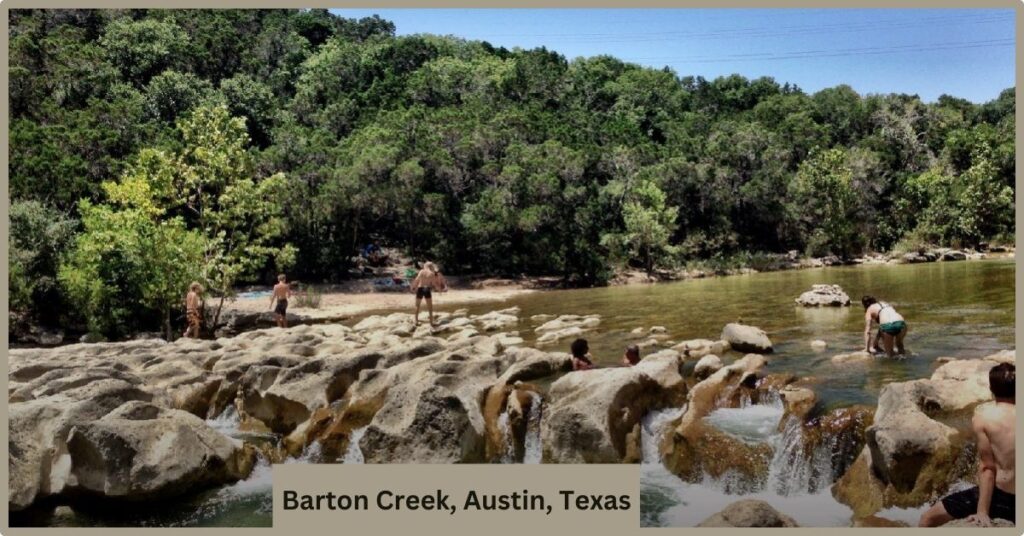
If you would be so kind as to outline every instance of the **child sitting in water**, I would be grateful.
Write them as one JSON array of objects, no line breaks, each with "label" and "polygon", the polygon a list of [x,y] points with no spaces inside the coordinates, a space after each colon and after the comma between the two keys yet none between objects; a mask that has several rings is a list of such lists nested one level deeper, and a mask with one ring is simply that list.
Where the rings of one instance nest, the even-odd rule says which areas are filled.
[{"label": "child sitting in water", "polygon": [[639,346],[635,344],[630,344],[625,350],[622,360],[622,364],[625,366],[633,366],[639,363],[640,359],[641,359]]},{"label": "child sitting in water", "polygon": [[579,338],[574,341],[571,345],[572,365],[574,371],[587,370],[591,369],[594,365],[590,356],[588,343],[585,339]]}]

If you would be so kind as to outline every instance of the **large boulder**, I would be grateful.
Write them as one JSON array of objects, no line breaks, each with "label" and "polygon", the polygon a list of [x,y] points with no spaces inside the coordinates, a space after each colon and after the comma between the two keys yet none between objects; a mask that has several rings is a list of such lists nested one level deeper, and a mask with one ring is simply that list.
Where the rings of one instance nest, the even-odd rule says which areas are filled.
[{"label": "large boulder", "polygon": [[723,366],[721,359],[717,355],[711,354],[701,357],[694,367],[694,375],[697,380],[702,380],[721,369]]},{"label": "large boulder", "polygon": [[637,366],[597,369],[568,373],[551,385],[541,429],[544,461],[558,463],[612,463],[640,461],[640,421],[648,411],[681,404],[685,397],[686,390],[684,381],[679,371],[682,363],[679,353],[669,350],[647,356]]},{"label": "large boulder", "polygon": [[162,408],[145,402],[133,401],[125,404],[97,420],[78,424],[71,429],[67,442],[67,463],[59,464],[60,469],[50,474],[51,481],[61,481],[77,493],[87,493],[109,498],[143,501],[178,495],[213,485],[236,481],[248,475],[255,462],[254,450],[244,448],[210,428],[203,420],[187,412]]},{"label": "large boulder", "polygon": [[765,501],[748,499],[738,501],[729,505],[724,509],[701,522],[697,527],[795,527],[799,526],[793,519],[777,511]]},{"label": "large boulder", "polygon": [[711,354],[718,356],[722,355],[730,349],[729,342],[722,340],[713,341],[706,339],[694,339],[681,342],[673,346],[672,349],[677,350],[684,358],[695,359],[699,359]]},{"label": "large boulder", "polygon": [[736,323],[730,323],[724,327],[720,338],[728,343],[731,349],[739,352],[762,353],[760,354],[770,353],[774,350],[772,343],[765,332],[757,327]]},{"label": "large boulder", "polygon": [[807,307],[834,306],[842,307],[850,305],[851,301],[849,297],[839,285],[819,284],[812,285],[812,290],[804,292],[795,300],[797,304]]},{"label": "large boulder", "polygon": [[938,497],[958,480],[969,476],[972,452],[968,447],[972,438],[969,430],[955,428],[948,423],[963,422],[975,407],[992,399],[987,387],[987,371],[995,361],[977,359],[978,363],[950,362],[935,372],[933,378],[888,384],[881,391],[873,424],[865,431],[866,446],[848,471],[833,487],[833,496],[853,509],[856,517],[869,516],[884,508],[918,506]]}]

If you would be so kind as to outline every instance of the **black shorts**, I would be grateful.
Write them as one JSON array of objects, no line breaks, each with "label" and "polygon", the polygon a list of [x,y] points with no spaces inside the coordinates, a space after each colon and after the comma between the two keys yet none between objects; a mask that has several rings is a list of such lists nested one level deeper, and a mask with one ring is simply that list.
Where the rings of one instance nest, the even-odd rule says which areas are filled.
[{"label": "black shorts", "polygon": [[279,315],[285,315],[289,301],[280,299],[277,302],[275,309],[275,313]]},{"label": "black shorts", "polygon": [[[979,488],[976,486],[944,497],[941,501],[947,513],[955,519],[961,519],[976,514],[979,498]],[[999,518],[1015,523],[1015,495],[994,487],[989,513],[990,518]]]},{"label": "black shorts", "polygon": [[432,289],[428,287],[419,287],[416,292],[416,297],[421,298],[432,299]]}]

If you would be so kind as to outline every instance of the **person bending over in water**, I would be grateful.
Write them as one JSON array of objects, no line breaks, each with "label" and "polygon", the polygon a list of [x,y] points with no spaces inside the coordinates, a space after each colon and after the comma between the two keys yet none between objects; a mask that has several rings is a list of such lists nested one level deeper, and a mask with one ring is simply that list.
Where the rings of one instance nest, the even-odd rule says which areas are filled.
[{"label": "person bending over in water", "polygon": [[189,291],[186,296],[185,301],[187,327],[182,337],[188,337],[199,338],[202,320],[201,307],[202,307],[201,298],[203,287],[197,282],[192,282],[189,287]]},{"label": "person bending over in water", "polygon": [[953,519],[969,518],[973,522],[982,526],[991,526],[991,518],[1000,518],[1015,523],[1015,365],[1003,362],[989,370],[989,382],[994,401],[979,406],[975,411],[972,426],[976,438],[979,463],[977,486],[945,497],[920,516],[919,527],[934,527],[942,525]]},{"label": "person bending over in water", "polygon": [[432,327],[435,325],[434,320],[432,302],[432,290],[443,292],[447,291],[447,284],[444,278],[440,273],[436,265],[432,262],[426,262],[410,286],[411,290],[416,293],[416,308],[414,325],[418,327],[421,301],[425,299],[427,304],[430,324]]},{"label": "person bending over in water", "polygon": [[875,353],[878,345],[877,336],[873,329],[873,324],[877,323],[880,327],[879,331],[885,351],[888,357],[894,357],[893,346],[901,356],[906,354],[903,341],[907,331],[907,326],[903,317],[890,305],[884,302],[880,302],[872,296],[866,295],[861,299],[865,309],[865,328],[864,337],[865,351],[869,353]]},{"label": "person bending over in water", "polygon": [[622,360],[622,364],[625,366],[633,366],[639,363],[641,359],[639,346],[635,344],[630,344],[625,350]]},{"label": "person bending over in water", "polygon": [[[277,327],[287,328],[287,322],[286,313],[288,305],[288,300],[291,295],[290,285],[286,282],[286,278],[285,274],[278,274],[278,282],[273,289],[271,301],[271,308],[275,311]],[[276,299],[276,307],[273,306]]]},{"label": "person bending over in water", "polygon": [[572,364],[573,371],[587,370],[592,369],[594,366],[589,350],[588,342],[584,339],[578,338],[571,344]]}]

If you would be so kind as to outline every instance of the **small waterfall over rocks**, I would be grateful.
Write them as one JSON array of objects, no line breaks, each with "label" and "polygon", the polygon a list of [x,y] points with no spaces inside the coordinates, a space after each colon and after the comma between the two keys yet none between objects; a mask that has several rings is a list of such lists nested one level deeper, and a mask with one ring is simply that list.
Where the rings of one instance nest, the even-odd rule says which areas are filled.
[{"label": "small waterfall over rocks", "polygon": [[369,425],[354,429],[353,429],[349,438],[349,441],[347,449],[342,459],[342,463],[351,464],[360,464],[364,463],[364,456],[359,444]]},{"label": "small waterfall over rocks", "polygon": [[[528,391],[530,398],[530,410],[525,429],[521,464],[540,464],[542,459],[542,444],[540,427],[543,410],[541,395],[532,391]],[[512,415],[513,409],[510,403],[498,418],[497,425],[503,431],[504,447],[499,463],[521,463],[517,460],[515,431],[512,423],[513,419]]]}]

